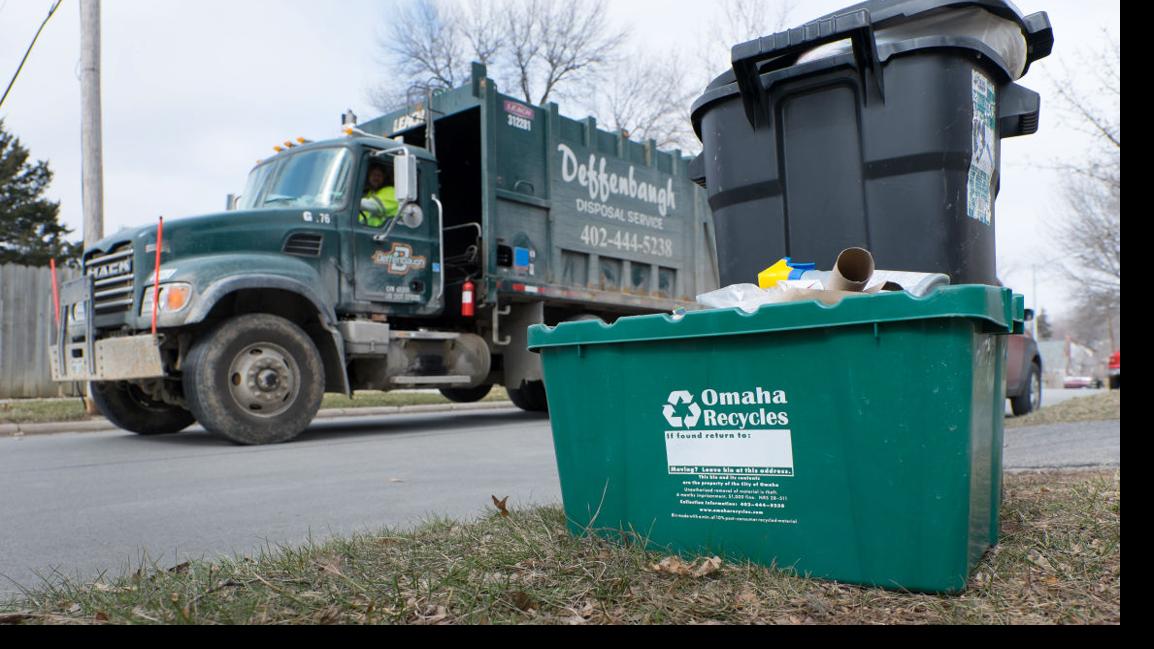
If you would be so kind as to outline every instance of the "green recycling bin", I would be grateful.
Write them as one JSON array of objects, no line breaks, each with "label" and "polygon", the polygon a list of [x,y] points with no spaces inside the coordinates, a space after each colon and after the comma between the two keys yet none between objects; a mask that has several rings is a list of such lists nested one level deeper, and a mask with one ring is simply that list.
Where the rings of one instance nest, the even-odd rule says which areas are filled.
[{"label": "green recycling bin", "polygon": [[974,565],[997,540],[1001,483],[1006,335],[1021,330],[1024,301],[1006,288],[955,285],[919,299],[900,292],[849,297],[832,307],[813,301],[764,306],[753,315],[734,309],[624,318],[610,326],[595,320],[529,328],[529,348],[541,354],[565,510],[571,531],[619,538],[623,533],[646,541],[651,549],[687,555],[719,554],[731,561],[748,560],[818,578],[911,591],[948,592],[963,590]]}]

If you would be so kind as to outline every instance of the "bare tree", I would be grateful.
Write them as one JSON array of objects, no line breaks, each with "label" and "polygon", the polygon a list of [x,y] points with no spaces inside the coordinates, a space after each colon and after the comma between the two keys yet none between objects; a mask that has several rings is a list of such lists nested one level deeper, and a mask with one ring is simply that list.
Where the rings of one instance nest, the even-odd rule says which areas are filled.
[{"label": "bare tree", "polygon": [[687,82],[689,75],[680,55],[650,55],[637,52],[629,57],[629,64],[620,66],[610,81],[599,94],[598,112],[602,121],[616,130],[622,130],[635,140],[654,140],[660,149],[680,149],[686,152],[695,152],[701,147],[692,130],[689,109],[698,91]]},{"label": "bare tree", "polygon": [[[464,67],[469,58],[463,46],[458,16],[451,6],[441,0],[416,0],[410,4],[398,6],[389,21],[387,31],[378,40],[387,62],[391,63],[396,73],[392,80],[377,92],[395,94],[416,87],[424,89],[455,87],[467,72]],[[379,104],[398,101],[391,96],[374,97],[374,103]]]},{"label": "bare tree", "polygon": [[[600,79],[606,69],[618,62],[618,56],[629,36],[628,28],[614,28],[607,22],[607,0],[528,0],[527,5],[536,8],[535,16],[528,14],[513,18],[530,22],[536,31],[535,39],[539,44],[536,60],[528,58],[528,66],[521,70],[521,76],[537,76],[536,83],[530,84],[539,90],[537,104],[545,104],[562,86],[594,82]],[[527,101],[533,101],[527,85],[524,96]],[[538,75],[525,75],[524,69],[537,71]]]},{"label": "bare tree", "polygon": [[722,9],[703,31],[698,44],[698,58],[702,71],[703,86],[714,76],[723,72],[731,66],[731,48],[737,44],[785,30],[793,26],[794,14],[799,4],[798,0],[724,0],[720,3]]},{"label": "bare tree", "polygon": [[1109,336],[1112,347],[1117,345],[1120,333],[1120,49],[1118,41],[1107,37],[1104,51],[1090,58],[1091,64],[1080,69],[1092,71],[1092,83],[1076,83],[1077,77],[1065,68],[1061,77],[1051,78],[1065,122],[1091,137],[1089,149],[1075,160],[1062,160],[1056,165],[1062,173],[1064,213],[1060,217],[1052,234],[1055,244],[1065,255],[1064,271],[1071,283],[1077,304],[1078,330],[1088,331],[1095,322],[1101,335]]},{"label": "bare tree", "polygon": [[628,37],[628,30],[612,28],[607,18],[607,0],[410,0],[389,16],[387,31],[379,44],[394,75],[391,81],[371,93],[374,104],[383,110],[397,107],[399,95],[415,88],[422,91],[460,86],[468,77],[470,63],[476,61],[491,66],[494,76],[529,103],[543,104],[568,89],[577,90],[600,78],[613,63]]}]

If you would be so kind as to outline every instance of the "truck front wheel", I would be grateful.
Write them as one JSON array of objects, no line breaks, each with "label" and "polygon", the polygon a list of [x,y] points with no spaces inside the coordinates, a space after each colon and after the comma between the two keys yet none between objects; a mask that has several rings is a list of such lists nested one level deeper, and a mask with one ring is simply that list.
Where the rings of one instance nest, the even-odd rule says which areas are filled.
[{"label": "truck front wheel", "polygon": [[198,340],[191,349],[185,363],[185,396],[196,419],[210,432],[242,445],[276,444],[291,440],[305,430],[318,412],[324,392],[324,370],[320,354],[310,338],[296,325],[280,317],[266,314],[252,314],[237,317],[222,323]]},{"label": "truck front wheel", "polygon": [[195,423],[194,416],[188,411],[176,406],[151,400],[138,387],[128,383],[110,382],[93,383],[91,385],[93,401],[104,417],[119,428],[142,435],[149,436],[171,434],[179,432]]}]

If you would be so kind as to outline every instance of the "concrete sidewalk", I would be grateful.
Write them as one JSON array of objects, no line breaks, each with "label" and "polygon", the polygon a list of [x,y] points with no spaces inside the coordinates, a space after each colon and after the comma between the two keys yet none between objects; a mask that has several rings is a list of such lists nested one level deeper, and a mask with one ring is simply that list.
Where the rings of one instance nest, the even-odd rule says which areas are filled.
[{"label": "concrete sidewalk", "polygon": [[[322,410],[317,414],[316,420],[353,417],[370,417],[386,415],[412,414],[458,411],[479,411],[513,408],[512,403],[507,401],[489,401],[467,404],[435,404],[400,406],[329,409]],[[117,430],[116,426],[101,417],[92,419],[50,423],[0,424],[0,436],[16,437],[30,435],[44,435],[62,433],[91,432]]]}]

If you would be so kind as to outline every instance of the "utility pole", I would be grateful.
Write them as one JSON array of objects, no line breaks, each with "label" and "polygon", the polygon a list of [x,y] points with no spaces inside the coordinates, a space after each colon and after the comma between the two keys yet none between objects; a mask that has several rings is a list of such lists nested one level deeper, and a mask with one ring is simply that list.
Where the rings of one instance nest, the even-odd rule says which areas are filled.
[{"label": "utility pole", "polygon": [[[82,152],[82,202],[84,225],[84,245],[86,249],[103,239],[103,184],[102,137],[101,80],[100,0],[80,0],[82,122],[81,126]],[[90,415],[98,414],[91,396],[91,384],[86,384],[85,411]]]},{"label": "utility pole", "polygon": [[86,248],[103,239],[103,188],[100,60],[101,56],[100,21],[100,0],[80,0],[82,125],[82,200],[84,224],[84,243]]}]

